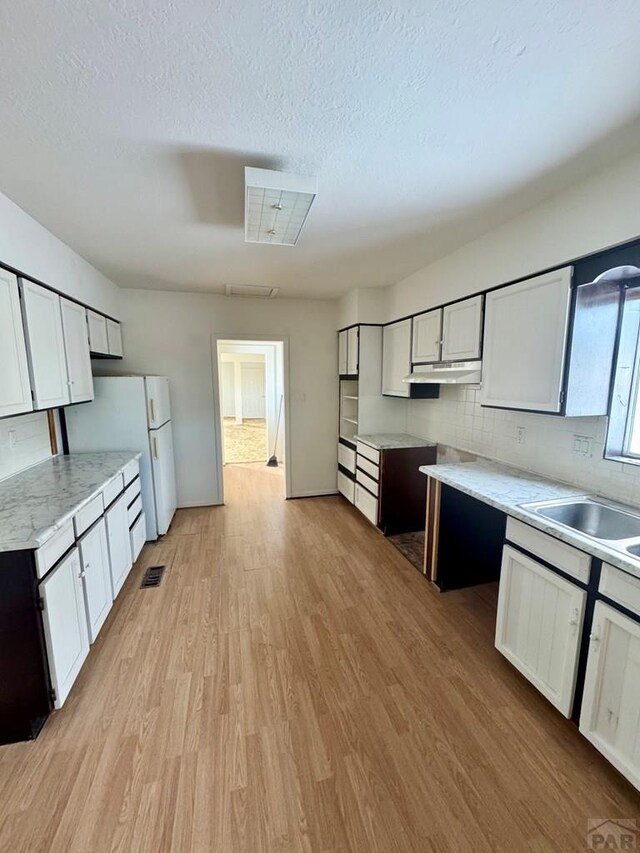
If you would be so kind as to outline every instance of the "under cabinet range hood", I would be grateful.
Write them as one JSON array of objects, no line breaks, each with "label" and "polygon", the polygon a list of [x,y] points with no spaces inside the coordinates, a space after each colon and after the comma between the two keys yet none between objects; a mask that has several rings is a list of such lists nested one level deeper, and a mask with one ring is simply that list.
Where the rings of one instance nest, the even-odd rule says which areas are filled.
[{"label": "under cabinet range hood", "polygon": [[403,378],[403,382],[410,384],[479,384],[481,380],[482,361],[475,361],[439,363],[427,365],[415,365],[412,373]]}]

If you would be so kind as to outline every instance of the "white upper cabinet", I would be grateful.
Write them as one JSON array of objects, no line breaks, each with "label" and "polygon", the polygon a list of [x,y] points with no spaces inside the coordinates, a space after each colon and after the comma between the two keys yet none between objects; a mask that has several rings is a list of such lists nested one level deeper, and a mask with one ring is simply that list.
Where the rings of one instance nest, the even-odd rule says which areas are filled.
[{"label": "white upper cabinet", "polygon": [[347,372],[351,375],[355,375],[358,373],[359,365],[359,327],[355,326],[348,330],[348,345],[347,350],[348,354],[347,359]]},{"label": "white upper cabinet", "polygon": [[66,558],[50,573],[40,585],[39,589],[43,604],[43,619],[48,661],[52,684],[56,694],[55,707],[61,708],[89,652],[89,645],[85,607],[83,597],[80,560],[77,548],[73,548]]},{"label": "white upper cabinet", "polygon": [[109,354],[109,342],[107,328],[107,321],[104,316],[88,309],[87,314],[90,349],[92,353],[107,355]]},{"label": "white upper cabinet", "polygon": [[385,326],[383,332],[383,359],[382,382],[382,395],[405,397],[410,397],[410,389],[408,384],[402,381],[411,371],[412,322],[410,318]]},{"label": "white upper cabinet", "polygon": [[481,405],[544,412],[560,412],[562,408],[562,393],[570,309],[572,268],[568,267],[489,292],[486,296],[483,371]]},{"label": "white upper cabinet", "polygon": [[88,337],[86,310],[83,306],[61,297],[61,309],[70,397],[72,403],[89,401],[94,397]]},{"label": "white upper cabinet", "polygon": [[340,331],[338,337],[338,372],[340,376],[347,375],[357,376],[359,365],[359,327],[355,326],[346,330]]},{"label": "white upper cabinet", "polygon": [[69,404],[70,399],[61,310],[59,295],[37,284],[21,279],[22,304],[23,316],[28,347],[28,358],[35,409],[52,408]]},{"label": "white upper cabinet", "polygon": [[442,309],[437,309],[414,317],[413,323],[412,353],[411,358],[413,363],[424,363],[439,362],[441,358],[442,316]]},{"label": "white upper cabinet", "polygon": [[123,352],[121,326],[119,322],[108,319],[106,321],[108,348],[109,355],[123,357]]},{"label": "white upper cabinet", "polygon": [[580,722],[580,731],[635,787],[640,789],[640,624],[600,601],[595,604]]},{"label": "white upper cabinet", "polygon": [[559,711],[569,718],[572,709],[586,598],[586,592],[513,548],[504,546],[500,579],[495,646]]},{"label": "white upper cabinet", "polygon": [[348,330],[339,331],[338,338],[338,375],[346,375],[348,371]]},{"label": "white upper cabinet", "polygon": [[17,278],[11,273],[0,269],[0,417],[27,412],[33,409],[24,331],[19,299]]},{"label": "white upper cabinet", "polygon": [[482,294],[474,297],[445,307],[443,311],[442,361],[462,361],[479,359],[481,354],[483,303]]}]

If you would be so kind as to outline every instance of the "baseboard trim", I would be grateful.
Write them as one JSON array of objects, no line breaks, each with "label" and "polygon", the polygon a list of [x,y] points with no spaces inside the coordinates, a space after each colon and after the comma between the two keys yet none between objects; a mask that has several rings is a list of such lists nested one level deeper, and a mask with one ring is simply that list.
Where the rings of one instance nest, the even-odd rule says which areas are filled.
[{"label": "baseboard trim", "polygon": [[340,494],[336,488],[335,490],[314,490],[310,491],[300,492],[291,495],[286,499],[299,499],[313,497],[330,496]]},{"label": "baseboard trim", "polygon": [[197,501],[195,502],[182,502],[177,505],[177,509],[190,508],[202,508],[214,506],[220,506],[224,505],[220,502],[205,502]]}]

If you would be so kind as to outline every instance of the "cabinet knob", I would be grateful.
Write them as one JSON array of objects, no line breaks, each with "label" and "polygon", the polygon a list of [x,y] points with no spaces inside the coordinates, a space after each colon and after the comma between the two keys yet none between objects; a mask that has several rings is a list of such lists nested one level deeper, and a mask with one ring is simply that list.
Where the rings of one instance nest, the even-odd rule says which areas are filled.
[{"label": "cabinet knob", "polygon": [[85,578],[86,574],[84,571],[81,571],[78,577],[81,579]]}]

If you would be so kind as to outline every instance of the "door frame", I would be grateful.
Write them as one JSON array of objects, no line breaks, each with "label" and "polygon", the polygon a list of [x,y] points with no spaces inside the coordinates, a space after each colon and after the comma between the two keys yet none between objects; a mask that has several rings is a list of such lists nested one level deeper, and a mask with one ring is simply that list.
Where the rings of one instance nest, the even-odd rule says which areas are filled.
[{"label": "door frame", "polygon": [[[211,337],[211,348],[213,383],[215,434],[215,460],[217,488],[220,503],[224,505],[223,447],[220,391],[221,387],[219,372],[218,347],[218,342],[261,343],[281,343],[283,348],[283,377],[284,403],[283,407],[284,427],[284,453],[285,457],[284,498],[290,500],[292,493],[291,447],[290,438],[290,382],[289,359],[289,335],[249,334],[244,333],[240,334],[214,332]],[[271,448],[266,448],[269,454]]]}]

